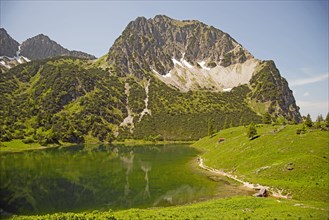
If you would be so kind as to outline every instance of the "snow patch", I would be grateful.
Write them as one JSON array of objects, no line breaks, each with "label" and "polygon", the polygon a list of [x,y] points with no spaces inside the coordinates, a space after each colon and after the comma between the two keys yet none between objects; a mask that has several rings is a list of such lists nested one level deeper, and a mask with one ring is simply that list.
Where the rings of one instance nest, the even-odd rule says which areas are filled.
[{"label": "snow patch", "polygon": [[177,64],[182,67],[183,67],[183,64],[179,61],[174,58],[172,58],[172,60],[175,66]]},{"label": "snow patch", "polygon": [[170,71],[165,75],[162,77],[166,78],[170,78],[172,75],[171,76],[171,71]]},{"label": "snow patch", "polygon": [[[174,63],[180,65],[176,65],[165,75],[155,74],[159,79],[168,85],[172,86],[178,89],[183,92],[186,92],[192,90],[201,90],[221,91],[228,92],[233,88],[245,84],[249,84],[249,80],[250,80],[256,67],[259,65],[260,61],[256,59],[250,59],[243,63],[239,63],[235,64],[225,67],[219,65],[215,66],[217,67],[209,68],[205,66],[206,61],[200,61],[199,65],[204,68],[187,68],[192,66],[186,61],[187,65],[182,57],[181,62],[173,58]],[[183,61],[184,65],[181,65]]]},{"label": "snow patch", "polygon": [[4,62],[6,61],[0,61],[0,65],[1,64],[8,69],[12,68]]},{"label": "snow patch", "polygon": [[210,71],[208,70],[212,69],[206,66],[205,65],[206,62],[204,61],[199,62],[197,63],[202,67],[200,68]]},{"label": "snow patch", "polygon": [[182,58],[181,61],[185,66],[189,68],[193,68],[193,67],[190,63],[189,64],[187,60],[186,62],[186,60]]},{"label": "snow patch", "polygon": [[224,87],[223,92],[228,92],[232,90],[232,88],[225,88]]}]

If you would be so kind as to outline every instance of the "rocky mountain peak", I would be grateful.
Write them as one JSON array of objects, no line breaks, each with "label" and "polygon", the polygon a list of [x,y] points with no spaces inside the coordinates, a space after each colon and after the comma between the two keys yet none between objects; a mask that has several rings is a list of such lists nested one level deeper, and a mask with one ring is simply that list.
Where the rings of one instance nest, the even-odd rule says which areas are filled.
[{"label": "rocky mountain peak", "polygon": [[17,51],[18,51],[19,43],[10,36],[4,28],[0,28],[0,56],[14,57],[15,56]]},{"label": "rocky mountain peak", "polygon": [[77,51],[71,51],[63,47],[59,44],[56,42],[52,40],[46,35],[42,34],[38,34],[38,35],[28,39],[22,43],[21,48],[20,54],[32,60],[41,59],[58,56],[62,56],[64,55],[77,57],[82,58],[91,59],[95,59],[95,57],[86,53]]},{"label": "rocky mountain peak", "polygon": [[192,66],[197,66],[197,63],[204,61],[206,66],[216,67],[217,66],[227,67],[233,64],[242,63],[249,59],[254,58],[251,54],[226,33],[198,21],[184,20],[182,21],[173,19],[163,15],[158,15],[151,19],[147,19],[143,17],[139,17],[135,20],[130,22],[119,38],[115,42],[108,54],[108,62],[114,62],[121,68],[124,73],[132,73],[140,78],[142,74],[142,70],[151,71],[153,70],[161,75],[166,75],[174,68],[175,64],[174,60],[180,60],[183,58]]}]

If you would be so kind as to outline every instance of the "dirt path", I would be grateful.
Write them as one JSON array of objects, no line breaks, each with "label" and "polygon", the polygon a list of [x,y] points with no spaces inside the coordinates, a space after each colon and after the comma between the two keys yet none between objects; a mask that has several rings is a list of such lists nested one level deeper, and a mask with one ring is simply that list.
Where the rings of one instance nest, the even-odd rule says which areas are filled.
[{"label": "dirt path", "polygon": [[266,189],[272,197],[278,198],[291,199],[291,196],[287,195],[283,195],[283,190],[279,190],[271,187],[258,184],[254,184],[244,181],[240,179],[236,176],[213,168],[205,165],[203,160],[199,155],[198,160],[198,164],[201,168],[210,172],[224,176],[234,180],[244,185],[245,187],[256,190]]}]

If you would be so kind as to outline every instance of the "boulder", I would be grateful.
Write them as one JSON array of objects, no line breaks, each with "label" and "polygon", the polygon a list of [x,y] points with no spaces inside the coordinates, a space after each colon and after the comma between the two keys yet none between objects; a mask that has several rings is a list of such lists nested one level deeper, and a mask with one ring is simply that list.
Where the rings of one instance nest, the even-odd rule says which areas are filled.
[{"label": "boulder", "polygon": [[258,197],[267,197],[267,192],[266,188],[262,187],[263,188],[260,188],[259,192],[254,194],[253,196]]}]

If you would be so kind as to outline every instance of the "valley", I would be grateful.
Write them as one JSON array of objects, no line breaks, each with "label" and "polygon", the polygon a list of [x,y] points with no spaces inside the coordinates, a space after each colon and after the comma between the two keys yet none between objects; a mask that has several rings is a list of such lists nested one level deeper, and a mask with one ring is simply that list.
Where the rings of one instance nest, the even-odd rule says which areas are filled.
[{"label": "valley", "polygon": [[[218,219],[329,219],[329,141],[328,137],[329,116],[314,123],[307,117],[302,117],[293,94],[286,79],[282,76],[274,61],[257,59],[245,48],[227,33],[196,20],[177,20],[164,15],[158,15],[153,18],[138,17],[129,23],[107,52],[100,59],[81,51],[68,50],[44,34],[37,35],[19,43],[10,36],[4,28],[0,29],[1,40],[0,69],[0,155],[1,162],[0,207],[1,218],[19,219]],[[260,188],[266,188],[269,197],[258,198],[253,196]]]}]

